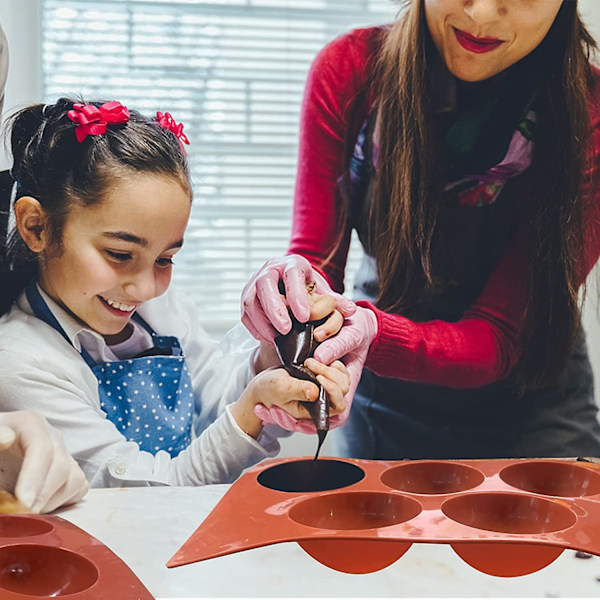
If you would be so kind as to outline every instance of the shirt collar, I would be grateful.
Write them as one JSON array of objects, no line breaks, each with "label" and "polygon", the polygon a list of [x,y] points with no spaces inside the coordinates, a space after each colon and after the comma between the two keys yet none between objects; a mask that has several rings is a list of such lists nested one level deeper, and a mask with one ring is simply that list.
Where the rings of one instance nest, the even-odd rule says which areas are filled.
[{"label": "shirt collar", "polygon": [[[110,360],[110,356],[106,342],[102,336],[84,325],[56,302],[36,283],[37,289],[50,310],[64,331],[69,341],[79,353],[83,347],[94,356],[100,357],[104,360]],[[28,314],[33,314],[33,310],[27,301],[24,291],[20,303],[23,309],[25,302]]]}]

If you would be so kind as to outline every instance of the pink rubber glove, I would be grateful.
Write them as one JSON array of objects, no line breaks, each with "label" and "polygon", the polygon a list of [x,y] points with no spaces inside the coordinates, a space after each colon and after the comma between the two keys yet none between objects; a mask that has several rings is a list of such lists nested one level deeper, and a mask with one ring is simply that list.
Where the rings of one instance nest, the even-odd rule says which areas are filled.
[{"label": "pink rubber glove", "polygon": [[378,332],[378,322],[375,313],[369,309],[357,306],[355,314],[345,320],[341,330],[334,336],[322,342],[315,351],[314,358],[327,364],[339,359],[344,363],[349,372],[350,378],[350,388],[345,397],[346,406],[343,412],[335,417],[337,426],[344,425],[349,415],[354,395],[362,374],[363,369],[370,347]]},{"label": "pink rubber glove", "polygon": [[[275,424],[288,431],[297,432],[308,434],[316,434],[316,428],[313,422],[310,418],[302,419],[296,419],[279,406],[275,406],[268,408],[263,404],[257,404],[254,409],[254,412],[258,418],[260,418],[264,425]],[[330,428],[333,427],[333,421],[338,417],[330,417]]]},{"label": "pink rubber glove", "polygon": [[[288,306],[301,324],[307,322],[310,317],[310,304],[307,284],[314,284],[313,291],[319,294],[328,294],[336,297],[336,307],[345,319],[355,313],[356,307],[352,301],[337,293],[333,292],[324,277],[313,268],[307,259],[299,255],[290,255],[283,257],[270,259],[252,277],[242,292],[242,313],[241,320],[251,334],[258,340],[272,343],[278,333],[285,334],[289,332],[292,325],[288,310]],[[280,279],[284,282],[287,305],[278,289]]]},{"label": "pink rubber glove", "polygon": [[[335,360],[339,359],[344,363],[350,374],[350,389],[344,397],[346,404],[343,412],[330,418],[330,429],[341,426],[347,421],[356,389],[361,377],[363,368],[370,346],[378,331],[378,325],[375,313],[369,309],[355,306],[356,310],[355,314],[345,320],[341,330],[336,335],[320,344],[315,351],[314,357],[325,364],[330,364]],[[263,424],[277,424],[285,430],[310,434],[316,433],[316,429],[311,419],[296,419],[284,410],[276,406],[270,409],[260,404],[255,407],[254,413],[262,420]]]},{"label": "pink rubber glove", "polygon": [[[268,408],[263,404],[257,404],[254,409],[256,416],[261,419],[263,425],[274,424],[279,426],[287,431],[298,432],[306,434],[315,434],[317,430],[311,418],[301,419],[296,419],[279,406],[275,406]],[[356,388],[357,382],[349,393],[345,396],[346,402],[346,407],[343,412],[329,418],[329,428],[332,429],[345,423],[348,417],[353,394]],[[351,377],[351,386],[352,384],[352,375]]]},{"label": "pink rubber glove", "polygon": [[[361,372],[369,349],[378,332],[378,325],[377,318],[374,312],[367,308],[356,306],[356,312],[350,317],[345,319],[343,326],[336,335],[322,342],[315,350],[314,357],[322,363],[329,364],[335,360],[350,356],[352,363],[356,363],[361,356],[363,361],[360,365]],[[344,361],[346,367],[350,370],[348,362]]]}]

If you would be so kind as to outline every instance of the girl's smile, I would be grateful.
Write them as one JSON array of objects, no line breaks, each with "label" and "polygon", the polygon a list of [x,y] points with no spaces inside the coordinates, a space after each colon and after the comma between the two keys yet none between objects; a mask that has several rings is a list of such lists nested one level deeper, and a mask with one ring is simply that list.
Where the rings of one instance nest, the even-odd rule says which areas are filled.
[{"label": "girl's smile", "polygon": [[100,202],[91,206],[74,205],[70,210],[63,229],[60,248],[46,247],[40,266],[39,283],[52,298],[84,324],[107,338],[115,336],[122,332],[137,308],[143,303],[165,292],[171,280],[172,259],[182,245],[191,207],[190,195],[175,178],[141,173],[119,179]]},{"label": "girl's smile", "polygon": [[129,305],[118,302],[113,300],[109,300],[101,296],[100,295],[100,299],[107,305],[107,309],[112,311],[114,315],[129,316],[136,309],[136,305]]}]

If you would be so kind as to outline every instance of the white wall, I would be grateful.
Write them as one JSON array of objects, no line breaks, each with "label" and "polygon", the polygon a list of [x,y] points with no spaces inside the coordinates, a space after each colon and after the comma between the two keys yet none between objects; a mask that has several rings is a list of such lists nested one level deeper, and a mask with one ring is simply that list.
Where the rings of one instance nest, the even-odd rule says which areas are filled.
[{"label": "white wall", "polygon": [[[4,114],[6,115],[21,107],[41,100],[41,81],[39,65],[40,59],[39,0],[0,0],[0,22],[8,38],[10,60],[9,71],[5,93]],[[11,165],[3,144],[0,148],[0,170],[9,168]]]},{"label": "white wall", "polygon": [[40,37],[39,26],[39,0],[0,0],[0,21],[9,41],[10,55],[10,69],[7,83],[5,107],[7,108],[39,101],[40,97],[39,56]]},{"label": "white wall", "polygon": [[586,24],[590,29],[593,35],[598,39],[600,39],[600,2],[597,0],[579,0],[579,10]]}]

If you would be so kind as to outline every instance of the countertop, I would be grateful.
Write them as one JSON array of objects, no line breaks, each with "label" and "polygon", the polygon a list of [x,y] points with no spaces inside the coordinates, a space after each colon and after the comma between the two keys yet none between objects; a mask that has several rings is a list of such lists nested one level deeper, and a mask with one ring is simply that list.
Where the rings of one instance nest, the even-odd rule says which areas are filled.
[{"label": "countertop", "polygon": [[226,484],[196,488],[164,487],[114,489],[94,489],[78,504],[55,512],[80,527],[104,543],[126,563],[156,598],[258,597],[600,597],[600,557],[578,558],[575,552],[567,550],[551,565],[533,574],[514,578],[498,578],[481,573],[464,563],[447,544],[414,544],[397,562],[378,572],[365,575],[349,575],[332,570],[315,561],[295,542],[278,544],[167,570],[165,564],[195,530],[229,488]]}]

